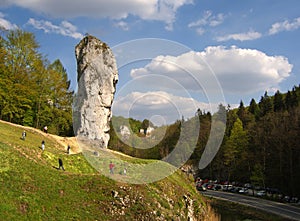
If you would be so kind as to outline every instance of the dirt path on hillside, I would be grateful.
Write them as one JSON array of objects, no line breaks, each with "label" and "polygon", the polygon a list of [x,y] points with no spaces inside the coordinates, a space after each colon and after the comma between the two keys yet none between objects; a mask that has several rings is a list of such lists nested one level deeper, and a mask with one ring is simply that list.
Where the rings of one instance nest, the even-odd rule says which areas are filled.
[{"label": "dirt path on hillside", "polygon": [[82,152],[81,149],[78,144],[76,137],[63,137],[55,135],[49,133],[45,133],[42,131],[38,129],[30,127],[20,125],[4,121],[0,120],[3,123],[7,124],[24,129],[24,130],[29,131],[36,133],[38,133],[43,136],[51,139],[55,141],[66,150],[67,150],[67,146],[70,145],[71,148],[70,153],[71,154],[77,154]]},{"label": "dirt path on hillside", "polygon": [[[81,149],[76,137],[63,137],[56,135],[44,132],[39,129],[34,128],[26,126],[24,126],[0,120],[0,122],[7,124],[24,129],[24,130],[33,132],[34,133],[38,133],[43,136],[51,139],[58,143],[62,148],[61,149],[66,152],[68,144],[71,147],[70,154],[77,154],[82,152],[82,149]],[[130,156],[120,152],[109,149],[104,149],[107,151],[120,156],[124,156],[130,158],[134,158]]]}]

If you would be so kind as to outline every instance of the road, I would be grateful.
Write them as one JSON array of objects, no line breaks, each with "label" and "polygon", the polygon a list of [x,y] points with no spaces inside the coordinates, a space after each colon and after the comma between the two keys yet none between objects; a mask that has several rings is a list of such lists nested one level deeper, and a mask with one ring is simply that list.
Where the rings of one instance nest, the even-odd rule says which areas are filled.
[{"label": "road", "polygon": [[272,201],[266,200],[260,198],[227,192],[219,191],[206,191],[204,192],[200,192],[205,196],[207,196],[219,199],[226,200],[244,205],[256,208],[264,211],[268,213],[272,213],[280,216],[286,218],[293,220],[300,220],[300,207],[298,207],[290,205]]}]

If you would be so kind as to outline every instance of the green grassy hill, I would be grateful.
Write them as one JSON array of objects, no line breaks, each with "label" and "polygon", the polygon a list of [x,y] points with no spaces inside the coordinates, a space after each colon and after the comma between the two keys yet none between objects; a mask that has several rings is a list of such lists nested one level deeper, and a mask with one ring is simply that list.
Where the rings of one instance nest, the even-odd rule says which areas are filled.
[{"label": "green grassy hill", "polygon": [[[0,121],[0,179],[1,183],[0,190],[0,220],[187,220],[189,216],[193,216],[195,220],[210,220],[213,215],[208,212],[208,208],[203,201],[199,193],[195,190],[192,180],[179,171],[160,181],[151,184],[133,185],[117,182],[101,174],[92,167],[81,153],[68,155],[65,148],[58,138],[31,128],[25,128]],[[62,158],[66,171],[58,170],[58,158]],[[25,141],[20,138],[24,128],[27,133]],[[42,140],[47,144],[44,152],[40,149]],[[137,161],[141,159],[130,158],[131,162]]]}]

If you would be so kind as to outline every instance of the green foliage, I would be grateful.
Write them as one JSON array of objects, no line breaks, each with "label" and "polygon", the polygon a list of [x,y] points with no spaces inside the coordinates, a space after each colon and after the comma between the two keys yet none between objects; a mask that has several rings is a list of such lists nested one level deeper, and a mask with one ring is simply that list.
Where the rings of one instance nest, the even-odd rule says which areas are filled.
[{"label": "green foliage", "polygon": [[280,94],[279,90],[275,93],[274,98],[274,112],[276,112],[284,110],[285,108],[283,97],[281,93]]},{"label": "green foliage", "polygon": [[250,105],[248,111],[249,109],[249,112],[256,118],[254,119],[258,119],[260,114],[260,110],[259,107],[254,99],[251,99]]},{"label": "green foliage", "polygon": [[253,169],[250,179],[253,185],[263,187],[265,187],[265,178],[263,168],[260,164],[255,164],[253,168]]},{"label": "green foliage", "polygon": [[46,125],[51,128],[51,132],[60,135],[72,135],[72,104],[73,92],[69,90],[70,82],[67,78],[67,74],[61,62],[58,59],[51,64],[38,52],[39,46],[35,39],[35,36],[31,33],[19,29],[7,32],[5,36],[0,38],[1,42],[0,59],[0,119],[23,125],[34,126],[37,128],[41,128]]},{"label": "green foliage", "polygon": [[[295,86],[292,91],[283,94],[277,91],[274,96],[269,96],[266,92],[258,104],[252,99],[249,107],[245,107],[241,101],[239,108],[227,111],[227,117],[225,137],[221,146],[216,156],[209,166],[203,170],[199,171],[199,176],[220,180],[233,180],[241,182],[251,182],[255,185],[277,188],[286,194],[300,196],[300,190],[299,186],[300,178],[300,151],[299,147],[300,139],[299,133],[300,129],[300,108],[299,104],[300,94],[300,87]],[[198,162],[200,157],[199,154],[194,154],[194,161]],[[209,131],[209,128],[203,127],[201,128]],[[200,140],[197,144],[200,145]]]},{"label": "green foliage", "polygon": [[271,112],[273,109],[273,105],[272,100],[270,96],[269,97],[266,91],[263,97],[262,95],[260,102],[259,101],[260,112],[261,116],[265,116],[266,114]]}]

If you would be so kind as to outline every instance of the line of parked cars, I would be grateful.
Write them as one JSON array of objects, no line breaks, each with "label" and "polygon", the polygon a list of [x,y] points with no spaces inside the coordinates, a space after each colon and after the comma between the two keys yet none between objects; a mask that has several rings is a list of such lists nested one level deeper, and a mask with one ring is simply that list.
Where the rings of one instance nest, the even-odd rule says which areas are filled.
[{"label": "line of parked cars", "polygon": [[300,204],[300,201],[298,197],[292,197],[282,194],[278,189],[274,188],[264,188],[253,186],[252,185],[248,183],[244,184],[235,183],[235,182],[230,183],[226,181],[222,182],[214,181],[206,179],[202,180],[201,178],[197,178],[195,184],[198,191],[214,190],[217,191],[226,191],[234,193],[245,194],[259,197],[263,197],[283,202]]}]

